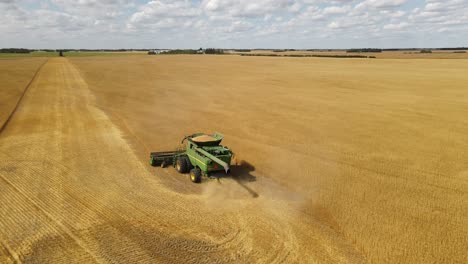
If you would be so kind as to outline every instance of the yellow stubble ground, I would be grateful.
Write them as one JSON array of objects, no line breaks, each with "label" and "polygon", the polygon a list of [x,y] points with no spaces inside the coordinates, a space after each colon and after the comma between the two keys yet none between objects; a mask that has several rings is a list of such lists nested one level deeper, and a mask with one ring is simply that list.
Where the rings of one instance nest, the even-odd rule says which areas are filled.
[{"label": "yellow stubble ground", "polygon": [[[323,222],[339,233],[371,262],[396,262],[415,263],[467,261],[466,246],[468,242],[468,121],[468,61],[463,59],[455,60],[344,59],[240,57],[236,56],[150,56],[146,57],[114,57],[74,58],[70,61],[78,68],[97,99],[97,105],[112,116],[125,132],[141,161],[146,160],[149,151],[174,149],[183,135],[195,132],[223,132],[226,137],[224,143],[236,152],[236,162],[248,167],[254,176],[270,179],[301,195],[303,200],[302,217],[309,217]],[[184,192],[185,180],[170,173],[167,185],[177,191]]]},{"label": "yellow stubble ground", "polygon": [[26,86],[31,80],[41,64],[45,62],[46,58],[0,58],[0,127],[1,127],[15,107]]}]

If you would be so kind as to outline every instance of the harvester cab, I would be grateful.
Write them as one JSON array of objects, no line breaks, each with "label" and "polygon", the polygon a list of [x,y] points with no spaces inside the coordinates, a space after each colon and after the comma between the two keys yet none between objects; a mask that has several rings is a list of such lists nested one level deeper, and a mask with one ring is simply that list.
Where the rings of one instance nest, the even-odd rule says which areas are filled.
[{"label": "harvester cab", "polygon": [[196,133],[183,138],[181,144],[185,144],[185,148],[180,150],[160,152],[152,152],[150,155],[150,164],[153,166],[159,166],[164,167],[170,164],[180,173],[185,173],[189,172],[191,181],[195,183],[201,183],[201,176],[210,176],[211,173],[219,171],[224,171],[227,175],[230,171],[230,164],[233,154],[229,148],[221,145],[221,142],[224,137],[221,133],[215,133],[212,135],[201,133]]}]

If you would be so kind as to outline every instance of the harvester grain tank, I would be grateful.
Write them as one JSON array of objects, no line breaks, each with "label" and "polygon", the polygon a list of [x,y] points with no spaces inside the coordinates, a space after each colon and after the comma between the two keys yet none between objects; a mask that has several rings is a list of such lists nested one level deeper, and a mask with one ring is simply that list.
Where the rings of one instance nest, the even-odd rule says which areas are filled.
[{"label": "harvester grain tank", "polygon": [[220,144],[224,137],[221,133],[216,133],[212,135],[201,133],[196,133],[183,138],[181,144],[185,143],[185,149],[176,150],[174,151],[154,152],[150,153],[150,164],[153,166],[159,166],[164,167],[168,165],[175,167],[178,172],[183,173],[190,172],[190,178],[192,182],[197,183],[201,182],[201,176],[207,176],[211,173],[219,171],[224,171],[227,175],[230,170],[230,164],[233,154],[230,149]]}]

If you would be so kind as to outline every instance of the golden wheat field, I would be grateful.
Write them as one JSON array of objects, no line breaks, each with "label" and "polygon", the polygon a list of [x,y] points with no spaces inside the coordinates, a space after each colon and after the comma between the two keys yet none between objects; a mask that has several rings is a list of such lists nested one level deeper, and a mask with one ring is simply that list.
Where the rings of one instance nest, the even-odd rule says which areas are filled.
[{"label": "golden wheat field", "polygon": [[0,58],[0,128],[7,119],[23,93],[24,89],[35,75],[37,68],[47,60],[44,58]]},{"label": "golden wheat field", "polygon": [[[317,263],[467,263],[468,236],[468,59],[352,59],[174,55],[170,56],[120,56],[0,60],[0,122],[9,119],[0,135],[0,263]],[[236,153],[230,178],[206,179],[198,186],[172,168],[153,168],[148,163],[149,152],[176,149],[184,135],[201,132],[225,134],[224,143]],[[21,92],[35,75],[22,98]]]}]

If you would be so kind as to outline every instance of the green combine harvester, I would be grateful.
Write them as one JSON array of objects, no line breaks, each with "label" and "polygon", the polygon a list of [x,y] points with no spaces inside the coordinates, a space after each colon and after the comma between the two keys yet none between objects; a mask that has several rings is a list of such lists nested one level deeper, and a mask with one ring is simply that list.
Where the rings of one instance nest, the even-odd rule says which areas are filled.
[{"label": "green combine harvester", "polygon": [[224,136],[218,133],[211,135],[201,133],[185,136],[181,143],[187,142],[185,148],[180,150],[163,152],[154,152],[150,153],[150,164],[153,166],[159,166],[164,167],[171,164],[180,173],[185,173],[190,172],[190,178],[193,183],[201,183],[201,176],[209,176],[210,173],[220,171],[224,171],[227,175],[230,170],[230,164],[233,154],[230,149],[220,144]]}]

